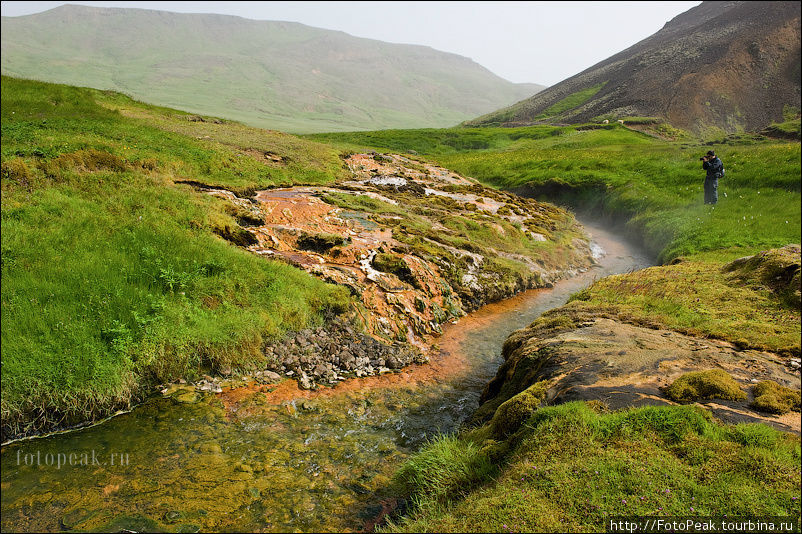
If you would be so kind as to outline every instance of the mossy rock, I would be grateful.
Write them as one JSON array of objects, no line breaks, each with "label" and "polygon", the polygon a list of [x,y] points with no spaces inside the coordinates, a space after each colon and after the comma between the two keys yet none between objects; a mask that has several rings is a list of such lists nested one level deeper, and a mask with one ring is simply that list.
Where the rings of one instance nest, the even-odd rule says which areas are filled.
[{"label": "mossy rock", "polygon": [[372,265],[376,270],[393,274],[398,277],[401,281],[408,283],[416,288],[420,288],[419,282],[412,272],[408,265],[402,257],[398,255],[389,253],[379,253],[372,259]]},{"label": "mossy rock", "polygon": [[234,244],[242,247],[246,247],[258,243],[256,236],[247,230],[237,225],[233,227],[227,225],[215,228],[214,232],[221,237]]},{"label": "mossy rock", "polygon": [[745,283],[758,284],[768,288],[784,298],[792,305],[798,307],[801,301],[800,296],[802,287],[801,268],[801,250],[800,245],[793,244],[777,249],[766,250],[754,255],[737,259],[727,264],[721,269],[725,272],[730,273],[732,277]]},{"label": "mossy rock", "polygon": [[492,430],[493,436],[506,436],[517,431],[522,425],[541,405],[545,399],[548,388],[548,381],[544,380],[536,383],[501,404],[497,409],[490,423]]},{"label": "mossy rock", "polygon": [[695,402],[699,400],[717,398],[727,400],[741,401],[746,399],[746,394],[729,374],[720,369],[692,372],[682,375],[663,391],[670,400],[683,403]]},{"label": "mossy rock", "polygon": [[763,381],[753,386],[753,392],[754,400],[749,406],[758,411],[781,415],[791,411],[800,412],[800,406],[802,394],[798,391],[780,385],[773,381]]},{"label": "mossy rock", "polygon": [[336,246],[346,245],[350,242],[350,238],[334,234],[326,233],[314,234],[316,235],[305,234],[301,235],[297,241],[297,245],[300,249],[309,250],[320,253],[324,253]]}]

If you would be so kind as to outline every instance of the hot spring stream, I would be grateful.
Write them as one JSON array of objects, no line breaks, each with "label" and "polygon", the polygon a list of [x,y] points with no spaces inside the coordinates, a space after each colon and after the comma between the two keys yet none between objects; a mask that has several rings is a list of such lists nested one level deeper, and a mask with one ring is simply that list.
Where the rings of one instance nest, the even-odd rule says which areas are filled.
[{"label": "hot spring stream", "polygon": [[[428,365],[411,367],[400,373],[348,381],[322,392],[301,392],[291,382],[266,395],[245,388],[208,396],[193,404],[181,404],[170,398],[155,398],[128,413],[82,430],[13,443],[2,448],[2,530],[37,532],[70,530],[91,531],[327,531],[362,530],[387,506],[389,479],[403,461],[431,436],[452,431],[478,406],[478,396],[499,367],[501,345],[511,332],[529,324],[544,311],[564,304],[570,295],[602,277],[651,265],[646,253],[591,223],[585,227],[604,254],[596,267],[574,278],[556,283],[554,289],[530,291],[509,300],[487,306],[449,326],[438,342],[442,351]],[[68,465],[56,465],[60,453]]]}]

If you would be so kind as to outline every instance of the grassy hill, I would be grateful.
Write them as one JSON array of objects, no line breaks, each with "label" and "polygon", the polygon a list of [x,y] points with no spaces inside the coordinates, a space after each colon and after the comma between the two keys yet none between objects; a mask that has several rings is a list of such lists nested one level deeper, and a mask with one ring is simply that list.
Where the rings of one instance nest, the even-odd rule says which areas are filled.
[{"label": "grassy hill", "polygon": [[[33,432],[106,414],[141,396],[149,384],[258,361],[262,342],[320,322],[350,306],[348,291],[324,283],[288,266],[257,257],[219,237],[235,238],[242,230],[224,202],[180,182],[189,179],[247,194],[258,188],[294,183],[325,184],[345,176],[340,154],[354,149],[409,152],[495,186],[558,200],[621,224],[649,247],[666,265],[600,281],[567,305],[586,313],[602,308],[610,317],[625,313],[658,326],[799,356],[799,290],[777,298],[762,284],[738,283],[720,273],[724,261],[801,240],[800,144],[752,135],[720,137],[712,145],[685,135],[671,141],[617,124],[561,127],[423,129],[292,136],[136,102],[118,93],[2,78],[2,414],[4,435]],[[800,439],[762,425],[720,425],[699,407],[677,406],[608,412],[602,403],[571,403],[541,408],[536,384],[499,406],[489,424],[431,442],[400,470],[395,481],[412,506],[389,529],[415,531],[600,530],[612,515],[657,515],[800,516]],[[713,146],[727,168],[716,207],[702,205],[702,170],[698,157]],[[572,321],[558,308],[545,319]],[[519,416],[508,433],[505,417]]]},{"label": "grassy hill", "polygon": [[116,9],[66,5],[35,15],[2,18],[2,74],[118,91],[151,103],[238,120],[256,126],[294,132],[310,132],[413,127],[446,127],[509,104],[536,93],[542,86],[507,82],[465,57],[438,51],[427,47],[386,43],[289,22],[255,21],[232,16],[175,13],[137,9]]},{"label": "grassy hill", "polygon": [[535,95],[508,107],[466,122],[470,126],[521,126],[544,122],[572,124],[632,117],[659,117],[675,126],[698,133],[757,131],[775,121],[780,123],[789,111],[798,115],[800,108],[800,8],[798,3],[780,2],[704,2],[669,21],[660,31],[627,49]]},{"label": "grassy hill", "polygon": [[[221,200],[177,182],[190,179],[242,192],[277,184],[331,182],[343,172],[337,152],[325,146],[286,135],[228,123],[190,121],[185,113],[145,105],[118,94],[2,77],[2,438],[80,422],[129,405],[155,383],[231,366],[235,368],[261,359],[262,341],[281,338],[282,333],[321,323],[326,316],[349,306],[347,291],[324,283],[288,265],[260,258],[220,238],[244,232]],[[289,162],[279,167],[258,156],[267,151]]]}]

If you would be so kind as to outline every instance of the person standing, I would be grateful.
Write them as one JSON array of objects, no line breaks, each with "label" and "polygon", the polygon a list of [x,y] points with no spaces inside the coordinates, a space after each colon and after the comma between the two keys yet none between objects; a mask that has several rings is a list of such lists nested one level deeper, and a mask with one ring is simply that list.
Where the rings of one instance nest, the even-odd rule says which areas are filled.
[{"label": "person standing", "polygon": [[724,170],[722,160],[715,155],[714,151],[710,150],[706,155],[701,158],[703,162],[703,167],[706,171],[706,177],[704,183],[704,203],[714,205],[718,202],[718,181],[724,174]]}]

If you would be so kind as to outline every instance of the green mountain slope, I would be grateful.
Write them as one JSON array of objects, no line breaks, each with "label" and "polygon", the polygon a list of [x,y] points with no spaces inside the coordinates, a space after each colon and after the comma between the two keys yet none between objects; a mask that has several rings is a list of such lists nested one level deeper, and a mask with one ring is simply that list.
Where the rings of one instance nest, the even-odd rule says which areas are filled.
[{"label": "green mountain slope", "polygon": [[543,86],[510,83],[465,57],[420,46],[391,44],[289,22],[256,21],[230,16],[202,14],[184,14],[136,9],[116,9],[66,5],[40,14],[2,18],[2,74],[121,91],[148,102],[239,120],[256,126],[298,132],[449,126],[536,93]]}]

